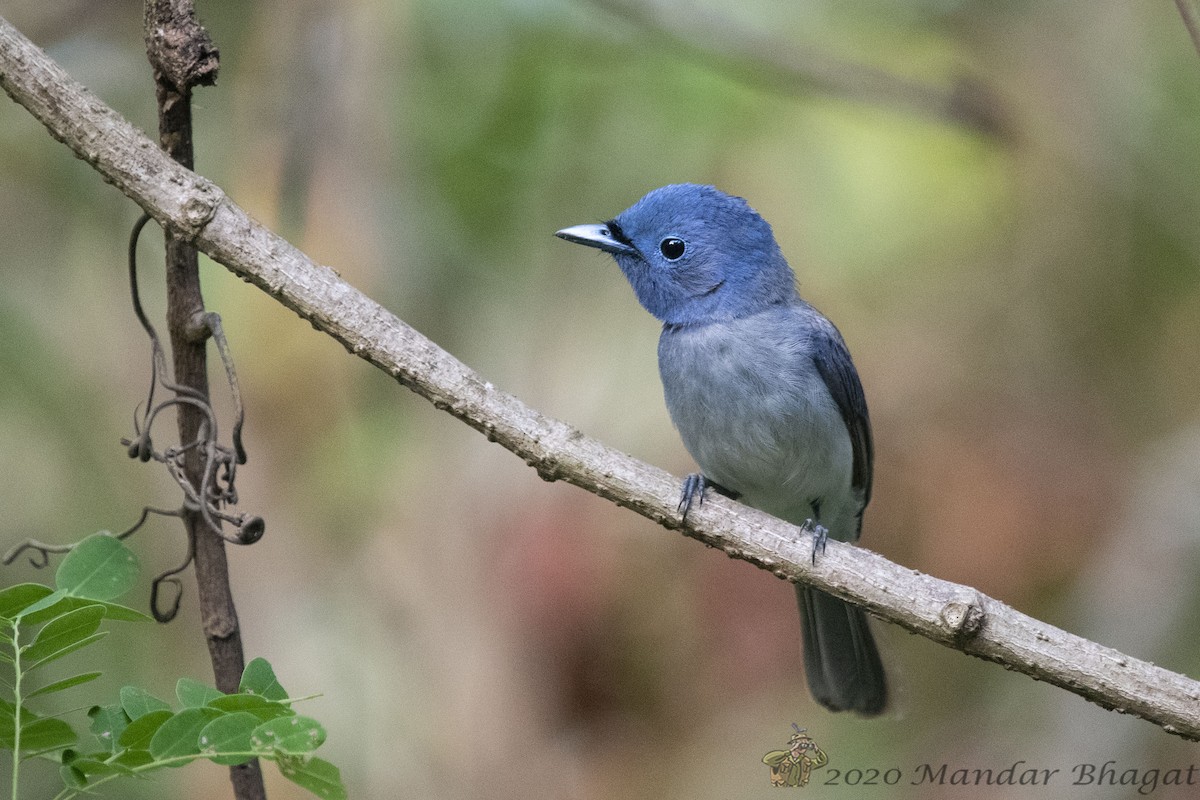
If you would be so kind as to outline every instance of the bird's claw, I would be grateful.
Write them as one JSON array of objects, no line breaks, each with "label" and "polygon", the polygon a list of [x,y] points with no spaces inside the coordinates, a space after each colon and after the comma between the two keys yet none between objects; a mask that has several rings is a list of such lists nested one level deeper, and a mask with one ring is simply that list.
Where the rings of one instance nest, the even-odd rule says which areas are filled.
[{"label": "bird's claw", "polygon": [[813,535],[811,558],[813,564],[815,565],[816,556],[818,551],[824,554],[829,536],[829,530],[810,518],[805,521],[801,529]]},{"label": "bird's claw", "polygon": [[739,498],[740,494],[719,484],[700,473],[692,473],[687,476],[684,481],[677,509],[681,514],[684,522],[694,502],[697,507],[703,505],[705,492],[710,489],[717,493],[734,500]]},{"label": "bird's claw", "polygon": [[687,476],[683,483],[680,499],[676,509],[681,512],[682,518],[685,522],[694,501],[697,506],[703,505],[704,493],[708,483],[703,475],[699,473],[692,473]]}]

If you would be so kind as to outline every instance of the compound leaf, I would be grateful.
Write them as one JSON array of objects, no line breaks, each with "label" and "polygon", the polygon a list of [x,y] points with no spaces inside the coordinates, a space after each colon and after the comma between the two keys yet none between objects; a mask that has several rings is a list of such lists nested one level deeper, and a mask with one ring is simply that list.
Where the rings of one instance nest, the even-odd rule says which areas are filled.
[{"label": "compound leaf", "polygon": [[[261,723],[257,717],[247,711],[224,715],[208,723],[200,732],[200,744],[201,754],[218,764],[231,766],[245,763],[253,758],[251,740],[251,734]],[[222,753],[237,754],[243,755],[221,755]]]},{"label": "compound leaf", "polygon": [[27,697],[31,698],[64,690],[94,680],[102,675],[102,672],[92,672],[84,673],[57,681],[42,687],[30,693]]},{"label": "compound leaf", "polygon": [[97,605],[89,605],[62,614],[48,622],[40,631],[32,644],[25,650],[23,657],[32,663],[36,663],[76,646],[96,632],[104,615],[104,609]]},{"label": "compound leaf", "polygon": [[207,705],[212,701],[225,695],[216,688],[187,677],[178,679],[176,687],[176,695],[182,706],[187,707],[198,707]]},{"label": "compound leaf", "polygon": [[114,599],[128,591],[135,583],[140,568],[135,554],[118,539],[106,532],[90,535],[77,544],[60,564],[55,579],[56,587],[73,596],[106,601]]},{"label": "compound leaf", "polygon": [[[200,742],[200,732],[211,722],[223,714],[219,710],[207,707],[186,709],[174,715],[159,728],[150,741],[149,751],[157,761],[188,756],[199,756],[201,751]],[[173,766],[183,766],[184,760]]]},{"label": "compound leaf", "polygon": [[341,783],[340,772],[336,766],[318,757],[310,758],[279,758],[278,765],[281,774],[293,782],[325,800],[344,800],[347,796],[345,788]]},{"label": "compound leaf", "polygon": [[253,731],[252,740],[256,750],[266,753],[274,752],[289,755],[304,755],[316,749],[325,741],[326,735],[325,729],[314,719],[299,715],[293,715],[274,719],[260,725]]},{"label": "compound leaf", "polygon": [[152,695],[145,690],[134,686],[125,686],[120,691],[121,706],[131,720],[135,720],[144,715],[154,711],[170,710],[170,705],[164,701]]},{"label": "compound leaf", "polygon": [[271,665],[264,659],[260,657],[254,659],[245,667],[239,686],[239,692],[258,695],[270,700],[280,701],[288,699],[288,694],[277,679]]},{"label": "compound leaf", "polygon": [[119,736],[118,743],[121,749],[136,750],[149,750],[150,743],[161,727],[175,715],[170,709],[161,709],[159,710],[151,711],[130,722]]}]

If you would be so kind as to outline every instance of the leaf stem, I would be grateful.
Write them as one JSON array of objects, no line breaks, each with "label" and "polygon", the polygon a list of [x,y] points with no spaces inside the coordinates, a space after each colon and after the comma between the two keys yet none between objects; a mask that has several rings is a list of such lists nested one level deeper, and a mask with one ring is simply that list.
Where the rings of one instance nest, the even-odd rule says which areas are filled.
[{"label": "leaf stem", "polygon": [[[159,759],[130,769],[130,773],[137,775],[154,771],[166,767],[181,766],[194,761],[207,760],[214,755],[219,756],[243,756],[247,758],[256,758],[271,761],[276,761],[275,753],[258,751],[250,751],[239,751],[210,754],[195,753]],[[103,776],[93,782],[89,782],[85,788],[66,787],[52,800],[69,800],[82,794],[85,790],[89,793],[96,788],[108,782],[121,777],[128,777],[128,773],[117,772]]]}]

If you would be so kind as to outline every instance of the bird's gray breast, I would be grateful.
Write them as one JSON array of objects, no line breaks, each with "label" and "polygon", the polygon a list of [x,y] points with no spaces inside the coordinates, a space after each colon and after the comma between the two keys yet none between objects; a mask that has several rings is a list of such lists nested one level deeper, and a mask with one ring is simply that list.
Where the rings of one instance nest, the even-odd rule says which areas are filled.
[{"label": "bird's gray breast", "polygon": [[804,319],[795,309],[773,310],[735,320],[664,329],[659,344],[659,363],[667,407],[685,445],[707,477],[740,494],[744,502],[797,523],[812,516],[812,501],[817,500],[830,513],[820,515],[836,538],[853,538],[853,517],[860,511],[851,488],[852,451],[848,432],[835,404],[811,358],[811,339],[805,335]]}]

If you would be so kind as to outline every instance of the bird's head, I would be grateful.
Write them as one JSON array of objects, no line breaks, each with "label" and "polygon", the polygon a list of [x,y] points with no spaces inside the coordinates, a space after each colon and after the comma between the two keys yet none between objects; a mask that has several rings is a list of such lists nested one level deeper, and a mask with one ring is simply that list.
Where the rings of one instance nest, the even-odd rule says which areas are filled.
[{"label": "bird's head", "polygon": [[557,231],[557,237],[612,253],[644,308],[667,324],[690,324],[737,318],[792,299],[795,295],[794,277],[773,236],[770,225],[741,198],[728,195],[711,186],[676,183],[652,191],[608,223],[579,225]]}]

